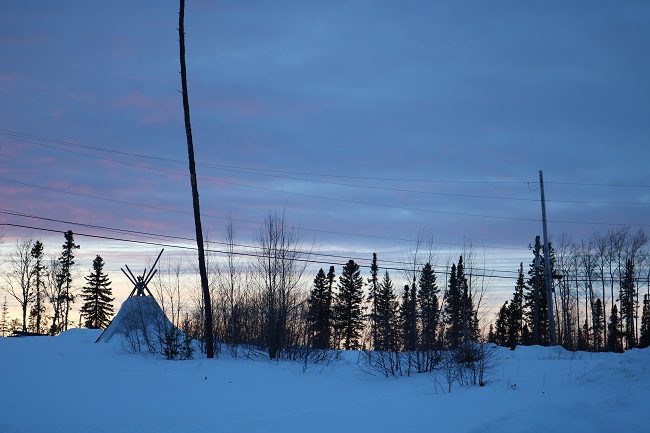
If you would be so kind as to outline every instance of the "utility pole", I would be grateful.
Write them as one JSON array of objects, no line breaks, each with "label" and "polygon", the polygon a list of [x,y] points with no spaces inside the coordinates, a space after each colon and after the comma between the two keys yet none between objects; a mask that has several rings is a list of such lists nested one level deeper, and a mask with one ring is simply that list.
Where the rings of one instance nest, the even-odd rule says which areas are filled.
[{"label": "utility pole", "polygon": [[199,197],[196,173],[193,143],[192,137],[186,75],[184,31],[184,12],[185,0],[180,0],[179,17],[179,37],[182,92],[184,115],[188,152],[189,167],[191,184],[195,225],[196,238],[198,253],[200,277],[202,290],[205,316],[204,319],[204,336],[206,344],[206,358],[214,358],[214,347],[212,329],[212,308],[209,289],[206,264],[200,213]]},{"label": "utility pole", "polygon": [[534,251],[535,259],[534,261],[535,271],[534,302],[535,302],[534,309],[533,334],[533,341],[534,345],[539,345],[539,322],[540,296],[540,292],[539,269],[541,264],[540,253],[541,246],[540,241],[540,236],[536,235]]},{"label": "utility pole", "polygon": [[552,276],[551,263],[550,244],[548,241],[546,213],[545,199],[543,177],[543,173],[541,169],[539,172],[542,211],[543,229],[544,243],[545,271],[545,279],[547,296],[548,312],[548,320],[550,343],[551,346],[556,345],[555,330],[555,326],[553,310]]}]

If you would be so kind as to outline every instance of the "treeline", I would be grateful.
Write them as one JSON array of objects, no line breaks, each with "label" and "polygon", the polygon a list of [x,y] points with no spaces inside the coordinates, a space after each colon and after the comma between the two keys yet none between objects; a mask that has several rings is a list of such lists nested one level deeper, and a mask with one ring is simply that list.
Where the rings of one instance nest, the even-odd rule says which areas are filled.
[{"label": "treeline", "polygon": [[[409,282],[397,288],[391,271],[379,268],[377,256],[373,255],[370,278],[362,277],[359,264],[351,259],[337,270],[335,266],[322,267],[315,275],[305,275],[306,266],[310,261],[296,229],[287,225],[283,213],[271,213],[255,237],[256,251],[253,258],[239,250],[233,223],[227,225],[224,251],[217,262],[213,255],[208,254],[208,265],[214,324],[214,336],[220,348],[238,356],[251,356],[262,351],[272,359],[304,359],[309,353],[320,354],[329,350],[359,350],[391,354],[396,370],[406,366],[407,371],[430,371],[441,361],[441,351],[473,347],[474,343],[483,341],[483,334],[479,328],[479,318],[488,283],[484,277],[468,273],[466,262],[475,255],[469,251],[447,266],[441,283],[434,269],[432,244],[421,239],[411,253],[410,262],[397,272],[399,280]],[[180,293],[181,265],[176,263],[169,272],[162,268],[151,283],[172,321],[199,341],[203,339],[202,297],[195,293],[190,306]]]},{"label": "treeline", "polygon": [[546,255],[537,238],[533,250],[535,256],[525,271],[522,262],[512,298],[502,305],[489,332],[489,340],[503,346],[511,347],[535,344],[548,345],[550,335],[545,271],[546,263],[550,262],[553,287],[552,305],[555,321],[555,330],[558,344],[569,350],[621,352],[636,347],[642,348],[650,346],[650,257],[647,247],[648,239],[643,230],[634,232],[628,227],[609,230],[606,234],[595,233],[588,241],[573,243],[565,233]]},{"label": "treeline", "polygon": [[[21,317],[10,320],[6,295],[0,311],[0,335],[5,336],[17,332],[24,333],[56,335],[65,330],[72,324],[72,305],[78,297],[73,288],[75,261],[75,250],[81,248],[75,243],[73,231],[66,231],[64,235],[64,241],[60,254],[56,257],[46,258],[43,242],[28,237],[17,240],[15,250],[10,253],[3,270],[2,290],[20,305]],[[80,325],[90,328],[103,329],[108,325],[113,314],[111,282],[103,271],[104,261],[98,255],[93,262],[93,269],[89,275],[85,277],[86,283],[81,291],[82,305],[80,309]]]}]

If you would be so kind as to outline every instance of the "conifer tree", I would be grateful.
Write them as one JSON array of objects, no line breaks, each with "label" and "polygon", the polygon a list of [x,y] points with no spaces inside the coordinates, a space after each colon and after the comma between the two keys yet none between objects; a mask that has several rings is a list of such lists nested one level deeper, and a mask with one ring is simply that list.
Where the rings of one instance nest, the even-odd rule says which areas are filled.
[{"label": "conifer tree", "polygon": [[650,295],[646,294],[643,299],[643,306],[642,313],[640,334],[639,343],[639,348],[645,348],[650,347]]},{"label": "conifer tree", "polygon": [[86,284],[82,289],[82,299],[85,301],[81,308],[81,312],[85,320],[84,326],[93,329],[104,329],[109,324],[113,314],[112,295],[111,283],[107,275],[103,273],[104,262],[101,256],[97,255],[93,262],[93,269],[91,273],[85,277]]},{"label": "conifer tree", "polygon": [[411,288],[408,284],[404,286],[402,294],[402,301],[400,307],[400,312],[399,317],[401,332],[402,343],[404,351],[415,351],[414,343],[415,344],[413,332],[413,323],[415,319],[411,312],[412,299],[411,296]]},{"label": "conifer tree", "polygon": [[455,349],[459,347],[462,335],[462,318],[461,314],[462,306],[462,293],[459,286],[457,278],[457,270],[455,262],[451,268],[447,290],[445,298],[445,310],[444,308],[445,317],[444,322],[446,326],[445,335],[445,342],[446,348]]},{"label": "conifer tree", "polygon": [[[545,269],[547,260],[542,249],[539,252],[539,269],[535,265],[535,259],[531,262],[528,274],[529,278],[526,285],[526,290],[524,294],[524,306],[526,322],[532,332],[532,338],[534,343],[548,347],[550,338],[548,320],[548,307],[546,285]],[[555,261],[553,248],[551,246],[549,258],[550,257],[551,274],[553,274],[554,265]],[[536,308],[538,315],[538,329],[534,329]]]},{"label": "conifer tree", "polygon": [[618,309],[616,304],[614,304],[611,310],[610,320],[608,326],[608,330],[609,332],[607,341],[608,345],[608,350],[612,352],[621,352],[622,348],[619,341],[619,329],[620,323],[618,315]]},{"label": "conifer tree", "polygon": [[371,310],[369,316],[371,331],[372,348],[377,350],[378,346],[377,319],[378,321],[377,310],[377,294],[379,289],[377,256],[374,252],[371,267],[371,276],[368,280],[369,290],[368,300],[371,305]]},{"label": "conifer tree", "polygon": [[10,324],[8,312],[8,305],[6,296],[5,296],[0,312],[0,335],[4,338],[9,332]]},{"label": "conifer tree", "polygon": [[525,281],[523,269],[523,263],[520,263],[519,272],[512,299],[509,305],[508,310],[507,337],[506,345],[513,350],[517,345],[521,343],[521,336],[523,324],[523,295],[525,287]]},{"label": "conifer tree", "polygon": [[68,318],[71,305],[74,301],[74,297],[71,291],[72,287],[72,270],[75,263],[74,258],[74,250],[81,247],[75,243],[73,232],[70,230],[64,234],[65,241],[62,247],[62,252],[59,258],[60,267],[59,274],[56,276],[57,284],[60,288],[60,297],[59,302],[64,306],[63,317],[54,317],[52,328],[52,333],[59,332],[68,329]]},{"label": "conifer tree", "polygon": [[42,332],[44,314],[46,310],[44,302],[45,288],[45,273],[46,267],[43,263],[44,255],[44,248],[42,242],[36,241],[31,250],[31,256],[34,260],[34,264],[32,270],[34,301],[30,313],[30,319],[33,324],[32,328],[33,332],[40,333]]},{"label": "conifer tree", "polygon": [[635,347],[635,324],[636,302],[636,290],[634,278],[634,261],[627,259],[623,276],[620,287],[620,321],[623,328],[623,335],[620,337],[625,337],[627,348]]},{"label": "conifer tree", "polygon": [[328,284],[327,277],[323,269],[321,268],[314,279],[312,291],[308,300],[308,308],[307,319],[309,326],[312,347],[319,349],[326,349],[329,347],[330,329],[330,295],[328,291]]},{"label": "conifer tree", "polygon": [[426,351],[434,350],[436,344],[437,330],[440,313],[440,309],[437,295],[439,291],[436,282],[436,276],[431,263],[426,263],[423,267],[419,278],[418,305],[418,316],[421,324],[420,349]]},{"label": "conifer tree", "polygon": [[494,335],[493,339],[495,343],[501,346],[509,346],[509,338],[508,338],[510,334],[509,325],[511,321],[510,318],[510,309],[507,300],[502,306],[497,314],[494,329]]},{"label": "conifer tree", "polygon": [[379,285],[376,298],[376,323],[377,343],[374,349],[384,351],[395,351],[399,350],[397,331],[398,321],[398,307],[397,296],[394,291],[393,283],[387,270]]},{"label": "conifer tree", "polygon": [[334,311],[337,329],[343,340],[343,347],[346,351],[360,348],[360,340],[364,317],[363,298],[363,279],[360,274],[359,265],[354,262],[354,260],[349,260],[343,268],[342,274],[339,278],[338,289],[335,300]]},{"label": "conifer tree", "polygon": [[604,338],[603,335],[604,330],[603,313],[603,308],[602,303],[600,299],[596,299],[594,305],[592,329],[594,343],[594,351],[600,351],[603,347]]}]

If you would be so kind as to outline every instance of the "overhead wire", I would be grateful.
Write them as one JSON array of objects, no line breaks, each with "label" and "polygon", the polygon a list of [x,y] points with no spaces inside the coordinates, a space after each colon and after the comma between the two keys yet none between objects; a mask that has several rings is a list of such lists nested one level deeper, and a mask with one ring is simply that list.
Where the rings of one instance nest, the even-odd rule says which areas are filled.
[{"label": "overhead wire", "polygon": [[[195,238],[189,238],[170,235],[117,228],[77,222],[56,219],[23,213],[6,209],[0,208],[0,214],[15,216],[82,227],[89,228],[142,237],[160,239],[169,239],[179,241],[189,241],[194,242]],[[352,259],[358,262],[369,261],[369,257],[360,257],[356,256],[315,252],[313,251],[295,250],[294,252],[302,255],[340,259]],[[256,250],[263,250],[263,246],[240,244],[235,242],[211,241],[208,244],[215,244],[230,247],[235,247]],[[404,261],[384,259],[382,257],[378,262],[404,266],[413,264]],[[503,271],[473,267],[473,269],[486,272],[502,272],[511,273],[517,271]]]}]

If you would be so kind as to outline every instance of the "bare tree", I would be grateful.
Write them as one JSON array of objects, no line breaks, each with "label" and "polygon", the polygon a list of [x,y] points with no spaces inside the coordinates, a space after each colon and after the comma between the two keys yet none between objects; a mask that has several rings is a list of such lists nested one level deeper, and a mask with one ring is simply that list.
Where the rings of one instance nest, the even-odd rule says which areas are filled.
[{"label": "bare tree", "polygon": [[22,321],[22,331],[27,332],[27,314],[29,306],[34,298],[34,294],[32,290],[32,275],[34,271],[34,259],[31,252],[34,242],[32,238],[28,237],[16,240],[16,248],[10,255],[8,261],[8,271],[4,273],[4,281],[3,290],[16,300],[21,305]]},{"label": "bare tree", "polygon": [[284,214],[276,211],[269,214],[255,239],[260,251],[256,260],[256,273],[259,280],[260,298],[262,302],[261,313],[264,318],[263,331],[264,342],[270,358],[274,359],[278,357],[280,351],[287,349],[291,330],[289,320],[291,315],[302,300],[298,290],[307,262],[301,260],[301,236],[297,229],[287,226]]}]

